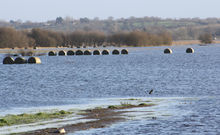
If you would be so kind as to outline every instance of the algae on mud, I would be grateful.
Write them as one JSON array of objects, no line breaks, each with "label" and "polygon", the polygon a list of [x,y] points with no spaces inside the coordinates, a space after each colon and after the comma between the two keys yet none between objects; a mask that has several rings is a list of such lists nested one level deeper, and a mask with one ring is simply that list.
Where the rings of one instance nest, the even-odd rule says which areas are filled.
[{"label": "algae on mud", "polygon": [[[84,112],[79,115],[83,115],[85,117],[82,119],[90,119],[94,121],[91,121],[85,122],[68,125],[59,128],[63,128],[65,129],[67,133],[73,133],[77,131],[84,130],[99,128],[103,128],[115,123],[127,120],[125,119],[127,118],[122,117],[123,113],[128,113],[130,111],[125,109],[133,108],[144,107],[148,107],[156,105],[156,104],[141,103],[137,105],[126,103],[121,102],[121,104],[119,105],[110,105],[106,107],[102,108],[103,107],[97,107],[93,109],[81,110]],[[36,133],[40,135],[41,134],[52,134],[56,135],[57,128],[47,128],[49,129],[44,129],[26,133],[22,135],[35,135]],[[114,111],[116,110],[121,110],[119,111]]]},{"label": "algae on mud", "polygon": [[0,117],[0,127],[5,126],[17,125],[22,124],[27,124],[36,122],[40,121],[51,120],[49,119],[63,118],[73,113],[73,112],[61,110],[62,111],[59,111],[51,113],[41,112],[34,114],[27,114],[25,113],[17,115],[7,115],[3,117]]},{"label": "algae on mud", "polygon": [[[37,113],[33,114],[26,114],[26,113],[15,115],[11,115],[11,114],[1,117],[0,118],[0,127],[7,126],[17,125],[22,124],[28,124],[37,122],[41,121],[50,120],[58,118],[63,118],[71,114],[73,114],[73,111],[67,110],[69,111],[60,110],[62,111],[57,111],[52,113],[42,112]],[[109,109],[122,109],[135,107],[142,106],[152,106],[156,104],[151,104],[141,103],[137,105],[135,105],[125,102],[121,102],[121,104],[119,105],[110,105],[106,108]],[[106,109],[101,107],[96,107],[95,110],[99,109],[101,110]],[[77,115],[82,115],[84,111]]]},{"label": "algae on mud", "polygon": [[157,104],[151,104],[147,103],[149,104],[145,103],[141,103],[137,105],[135,105],[128,103],[124,103],[122,101],[120,105],[110,105],[109,104],[108,109],[122,109],[136,107],[149,106],[153,106]]}]

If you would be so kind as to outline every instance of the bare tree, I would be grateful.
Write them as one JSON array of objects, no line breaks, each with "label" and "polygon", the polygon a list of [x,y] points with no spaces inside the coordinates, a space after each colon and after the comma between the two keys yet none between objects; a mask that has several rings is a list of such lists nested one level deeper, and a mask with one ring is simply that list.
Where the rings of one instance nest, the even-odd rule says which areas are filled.
[{"label": "bare tree", "polygon": [[201,34],[199,37],[200,42],[206,44],[210,44],[214,41],[213,40],[212,34],[208,33],[203,33],[205,34]]},{"label": "bare tree", "polygon": [[5,48],[8,47],[6,48],[19,47],[25,47],[29,46],[29,40],[27,36],[21,32],[19,31],[14,30],[16,29],[10,28],[0,28],[0,46],[1,48]]}]

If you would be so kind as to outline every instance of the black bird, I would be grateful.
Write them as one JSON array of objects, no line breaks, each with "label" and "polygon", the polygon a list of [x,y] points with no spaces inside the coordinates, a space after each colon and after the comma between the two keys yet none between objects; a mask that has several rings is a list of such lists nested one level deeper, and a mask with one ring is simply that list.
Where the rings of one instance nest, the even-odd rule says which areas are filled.
[{"label": "black bird", "polygon": [[153,89],[152,88],[149,92],[149,94],[152,94],[153,93]]}]

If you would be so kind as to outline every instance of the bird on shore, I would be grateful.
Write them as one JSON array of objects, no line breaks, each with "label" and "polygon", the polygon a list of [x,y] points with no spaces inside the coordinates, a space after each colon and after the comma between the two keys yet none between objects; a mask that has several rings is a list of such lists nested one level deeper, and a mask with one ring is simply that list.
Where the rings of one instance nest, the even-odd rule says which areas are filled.
[{"label": "bird on shore", "polygon": [[153,93],[153,89],[152,88],[149,92],[149,94],[152,94]]}]

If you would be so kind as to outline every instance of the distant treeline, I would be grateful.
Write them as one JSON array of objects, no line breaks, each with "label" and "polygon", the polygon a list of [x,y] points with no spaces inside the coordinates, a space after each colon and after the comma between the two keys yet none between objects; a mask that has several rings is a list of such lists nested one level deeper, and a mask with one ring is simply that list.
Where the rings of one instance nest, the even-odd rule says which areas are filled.
[{"label": "distant treeline", "polygon": [[83,31],[101,31],[109,35],[123,31],[131,32],[136,31],[142,31],[153,34],[157,34],[164,30],[169,32],[172,36],[173,40],[191,40],[198,39],[201,33],[211,33],[215,37],[220,38],[220,18],[208,18],[204,19],[198,18],[184,18],[176,19],[153,17],[143,17],[139,18],[135,17],[115,19],[112,17],[102,20],[97,17],[93,19],[89,18],[83,18],[75,19],[71,17],[58,17],[53,19],[46,22],[33,22],[29,21],[23,22],[20,20],[12,20],[8,22],[4,21],[0,21],[0,27],[12,27],[19,30],[30,30],[34,28],[37,28],[50,30],[66,32]]},{"label": "distant treeline", "polygon": [[46,30],[35,28],[31,30],[17,30],[13,28],[8,28],[2,27],[4,28],[0,28],[0,48],[29,47],[52,47],[63,46],[67,47],[80,46],[100,46],[104,45],[106,46],[110,45],[119,46],[123,45],[132,46],[137,46],[160,45],[168,45],[172,44],[172,37],[170,33],[166,31],[162,31],[161,33],[157,34],[151,34],[147,32],[141,31],[124,32],[120,32],[112,34],[105,34],[104,32],[96,31],[88,31],[90,32],[83,31],[79,31],[71,32],[67,33],[54,31],[50,30]]}]

